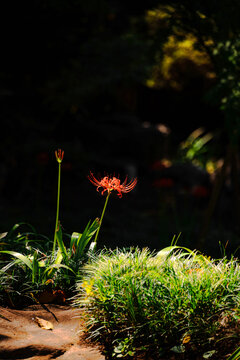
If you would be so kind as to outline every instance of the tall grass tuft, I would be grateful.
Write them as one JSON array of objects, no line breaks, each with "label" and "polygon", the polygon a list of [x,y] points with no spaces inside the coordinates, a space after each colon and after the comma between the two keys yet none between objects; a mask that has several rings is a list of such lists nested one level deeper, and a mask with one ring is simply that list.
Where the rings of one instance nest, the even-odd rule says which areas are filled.
[{"label": "tall grass tuft", "polygon": [[85,282],[79,282],[77,286],[78,294],[75,300],[75,305],[82,305],[86,306],[89,318],[88,325],[89,332],[104,344],[107,356],[111,358],[124,356],[128,358],[140,353],[151,354],[155,360],[164,354],[173,352],[180,353],[194,359],[195,354],[201,354],[205,358],[220,359],[220,353],[226,346],[226,353],[233,351],[239,342],[240,294],[240,265],[235,259],[212,260],[189,250],[173,246],[154,254],[148,250],[131,249],[130,251],[118,250],[111,252],[103,251],[97,256],[93,256],[92,261],[84,267],[86,278]]}]

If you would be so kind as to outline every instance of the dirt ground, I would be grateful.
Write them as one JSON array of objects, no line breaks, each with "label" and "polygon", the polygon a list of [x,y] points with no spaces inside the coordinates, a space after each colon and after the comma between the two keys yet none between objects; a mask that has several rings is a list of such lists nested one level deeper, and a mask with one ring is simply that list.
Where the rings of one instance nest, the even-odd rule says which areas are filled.
[{"label": "dirt ground", "polygon": [[[33,360],[48,360],[52,359],[65,360],[105,360],[105,356],[103,355],[99,346],[87,340],[84,331],[85,327],[83,317],[80,310],[69,306],[64,305],[46,304],[44,309],[41,305],[32,305],[20,310],[4,307],[0,307],[0,360],[20,360],[24,359]],[[222,360],[227,358],[237,348],[237,344],[228,343],[226,339],[224,348],[218,350],[218,356],[213,356],[214,359]],[[193,359],[193,357],[183,357],[183,354],[172,354],[166,357],[161,360]],[[194,360],[199,360],[203,358],[195,355]],[[136,359],[142,360],[145,356],[137,356]],[[155,359],[149,355],[147,359]]]},{"label": "dirt ground", "polygon": [[[18,310],[0,307],[0,360],[8,359],[15,360],[25,359],[32,360],[48,360],[52,359],[65,360],[104,360],[105,358],[101,353],[99,348],[91,344],[85,340],[83,334],[84,324],[78,309],[74,309],[69,306],[51,305],[47,305],[47,309],[43,309],[40,305],[32,305],[22,310]],[[53,329],[44,329],[43,327],[53,327]],[[41,321],[42,319],[48,322]]]}]

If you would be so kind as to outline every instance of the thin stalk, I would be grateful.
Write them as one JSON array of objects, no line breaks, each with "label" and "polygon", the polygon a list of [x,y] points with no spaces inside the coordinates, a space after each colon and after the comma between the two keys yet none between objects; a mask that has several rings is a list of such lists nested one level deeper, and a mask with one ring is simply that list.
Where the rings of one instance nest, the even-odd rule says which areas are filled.
[{"label": "thin stalk", "polygon": [[56,234],[57,234],[59,223],[59,212],[60,194],[60,190],[61,172],[61,162],[59,162],[58,173],[58,183],[57,200],[57,205],[56,216],[56,220],[54,236],[53,248],[52,255],[54,256],[55,251],[56,247],[56,242],[57,238]]},{"label": "thin stalk", "polygon": [[98,229],[95,236],[94,242],[97,243],[98,236],[101,226],[104,214],[105,214],[106,207],[108,202],[109,197],[111,192],[109,191],[106,198],[103,210],[101,216]]}]

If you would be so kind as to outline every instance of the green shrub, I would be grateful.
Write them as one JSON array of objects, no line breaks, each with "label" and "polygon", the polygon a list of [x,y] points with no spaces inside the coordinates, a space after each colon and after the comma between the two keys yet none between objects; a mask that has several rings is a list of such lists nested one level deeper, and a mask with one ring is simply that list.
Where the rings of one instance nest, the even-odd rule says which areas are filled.
[{"label": "green shrub", "polygon": [[7,233],[3,233],[0,254],[1,263],[0,270],[0,303],[10,303],[11,306],[20,300],[23,295],[33,298],[35,294],[46,289],[50,291],[56,289],[61,289],[68,295],[72,293],[76,280],[80,278],[81,265],[88,260],[89,245],[93,236],[97,230],[99,225],[98,218],[91,223],[89,222],[82,233],[73,232],[72,235],[63,236],[60,225],[56,233],[56,241],[57,247],[55,250],[51,249],[52,242],[44,236],[38,234],[34,232],[21,232],[21,227],[28,224],[17,224]]},{"label": "green shrub", "polygon": [[199,353],[214,357],[220,347],[225,346],[224,337],[228,337],[227,345],[236,347],[236,331],[230,331],[236,326],[239,318],[240,291],[240,267],[238,261],[223,259],[219,261],[209,259],[188,250],[174,246],[165,249],[157,254],[153,254],[146,250],[133,249],[128,251],[103,252],[92,258],[92,262],[85,266],[86,281],[78,283],[77,288],[79,292],[74,304],[87,306],[89,317],[88,328],[92,336],[96,336],[104,345],[108,356],[117,357],[122,356],[131,357],[139,352],[152,353],[155,359],[162,354],[170,351],[190,353]]}]

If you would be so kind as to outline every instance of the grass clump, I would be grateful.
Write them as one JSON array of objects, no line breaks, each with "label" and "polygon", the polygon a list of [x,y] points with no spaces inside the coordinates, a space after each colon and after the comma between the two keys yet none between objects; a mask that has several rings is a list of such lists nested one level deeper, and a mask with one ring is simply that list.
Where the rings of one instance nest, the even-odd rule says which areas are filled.
[{"label": "grass clump", "polygon": [[239,306],[240,302],[240,267],[238,262],[233,259],[212,260],[189,250],[173,246],[154,254],[145,249],[141,250],[137,249],[109,251],[104,251],[93,257],[91,262],[84,267],[86,278],[84,282],[79,282],[77,286],[78,294],[75,301],[75,305],[83,305],[87,307],[89,320],[88,329],[92,336],[97,337],[104,346],[107,357],[134,357],[142,353],[150,355],[155,359],[172,352],[181,353],[182,358],[193,359],[198,355],[214,359],[221,359],[219,350],[226,353],[234,351],[238,344],[240,331],[238,323],[240,316]]},{"label": "grass clump", "polygon": [[22,306],[38,302],[65,302],[66,298],[72,296],[75,285],[77,279],[81,278],[81,265],[88,260],[89,245],[93,236],[99,227],[98,218],[91,223],[89,222],[82,233],[74,232],[71,234],[63,234],[60,224],[56,234],[57,246],[53,251],[52,246],[52,241],[45,236],[36,233],[34,229],[30,226],[30,231],[25,231],[29,229],[29,224],[20,223],[14,225],[12,229],[8,232],[1,234],[0,253],[0,305],[7,305],[13,307],[18,306]]}]

